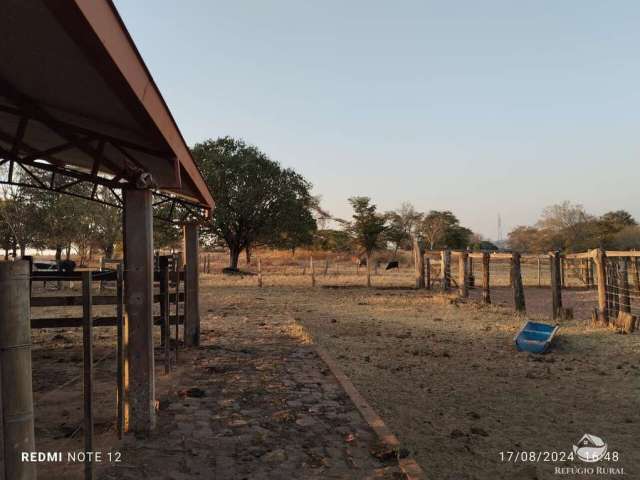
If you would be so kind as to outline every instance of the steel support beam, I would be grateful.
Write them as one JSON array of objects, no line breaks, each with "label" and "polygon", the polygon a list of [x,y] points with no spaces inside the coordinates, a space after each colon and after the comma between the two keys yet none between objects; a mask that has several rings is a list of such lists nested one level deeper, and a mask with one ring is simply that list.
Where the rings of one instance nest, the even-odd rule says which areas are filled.
[{"label": "steel support beam", "polygon": [[155,392],[154,369],[153,320],[153,226],[152,194],[150,190],[124,189],[124,224],[123,228],[125,275],[125,322],[127,361],[125,376],[125,418],[126,430],[139,434],[148,434],[155,426]]},{"label": "steel support beam", "polygon": [[186,302],[186,307],[184,327],[184,337],[185,345],[190,346],[195,346],[199,345],[200,329],[199,300],[199,281],[198,276],[199,254],[199,229],[197,224],[193,223],[188,223],[183,226],[184,242],[183,251],[184,251],[186,263],[185,280],[186,290],[185,294]]}]

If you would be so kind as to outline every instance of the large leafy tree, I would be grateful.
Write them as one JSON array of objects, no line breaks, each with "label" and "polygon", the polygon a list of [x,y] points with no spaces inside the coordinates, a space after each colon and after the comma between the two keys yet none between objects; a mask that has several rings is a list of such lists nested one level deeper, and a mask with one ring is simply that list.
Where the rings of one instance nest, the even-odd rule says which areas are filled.
[{"label": "large leafy tree", "polygon": [[361,196],[349,198],[354,211],[353,220],[348,228],[354,239],[356,245],[365,256],[367,265],[367,286],[371,287],[371,254],[377,249],[382,248],[384,240],[383,235],[386,229],[386,217],[378,213],[376,205],[372,204],[369,197]]},{"label": "large leafy tree", "polygon": [[273,244],[285,238],[300,237],[300,229],[313,227],[305,212],[310,210],[314,201],[310,193],[311,184],[292,169],[285,169],[254,146],[247,145],[243,140],[225,137],[214,140],[208,140],[195,145],[192,152],[212,193],[215,203],[214,215],[208,226],[211,232],[224,240],[230,251],[229,269],[237,270],[239,254],[246,249],[250,249],[257,242]]},{"label": "large leafy tree", "polygon": [[450,211],[439,211],[431,210],[418,225],[418,230],[425,240],[430,250],[446,247],[457,249],[466,248],[470,243],[473,232],[467,228],[460,225],[458,218]]},{"label": "large leafy tree", "polygon": [[423,214],[419,212],[409,203],[405,202],[398,209],[385,213],[388,221],[388,226],[385,232],[385,239],[394,245],[394,257],[399,248],[411,248],[412,235],[415,231],[416,227],[423,218]]}]

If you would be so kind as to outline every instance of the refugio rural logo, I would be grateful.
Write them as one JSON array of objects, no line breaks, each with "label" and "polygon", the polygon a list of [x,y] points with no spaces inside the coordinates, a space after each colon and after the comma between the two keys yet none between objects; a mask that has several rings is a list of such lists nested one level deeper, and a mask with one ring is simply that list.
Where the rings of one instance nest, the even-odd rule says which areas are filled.
[{"label": "refugio rural logo", "polygon": [[577,444],[578,445],[573,445],[573,452],[578,458],[584,462],[592,463],[597,462],[604,458],[607,452],[607,445],[602,438],[594,435],[585,433]]}]

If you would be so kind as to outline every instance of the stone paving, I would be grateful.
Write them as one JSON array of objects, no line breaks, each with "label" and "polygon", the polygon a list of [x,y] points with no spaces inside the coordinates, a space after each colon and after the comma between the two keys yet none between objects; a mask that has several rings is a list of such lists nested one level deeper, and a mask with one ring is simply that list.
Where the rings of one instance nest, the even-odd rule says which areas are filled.
[{"label": "stone paving", "polygon": [[263,319],[234,314],[215,316],[210,313],[203,318],[201,347],[181,352],[180,367],[169,376],[157,376],[157,388],[159,399],[158,426],[151,438],[143,440],[126,435],[122,448],[122,463],[109,466],[98,472],[98,478],[127,480],[144,478],[181,480],[194,479],[397,479],[404,478],[397,465],[397,460],[380,446],[374,434],[291,318],[284,315],[265,315]]}]

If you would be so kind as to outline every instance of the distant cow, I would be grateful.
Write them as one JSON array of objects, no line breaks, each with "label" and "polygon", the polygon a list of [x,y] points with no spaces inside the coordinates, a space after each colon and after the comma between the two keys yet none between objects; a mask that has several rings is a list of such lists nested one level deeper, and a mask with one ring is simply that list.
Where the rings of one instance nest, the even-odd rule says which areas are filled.
[{"label": "distant cow", "polygon": [[75,268],[76,268],[76,264],[74,261],[70,260],[64,260],[59,263],[59,271],[67,273],[68,272],[74,272]]},{"label": "distant cow", "polygon": [[399,265],[398,261],[389,261],[387,265],[385,270],[395,269],[399,269]]}]

